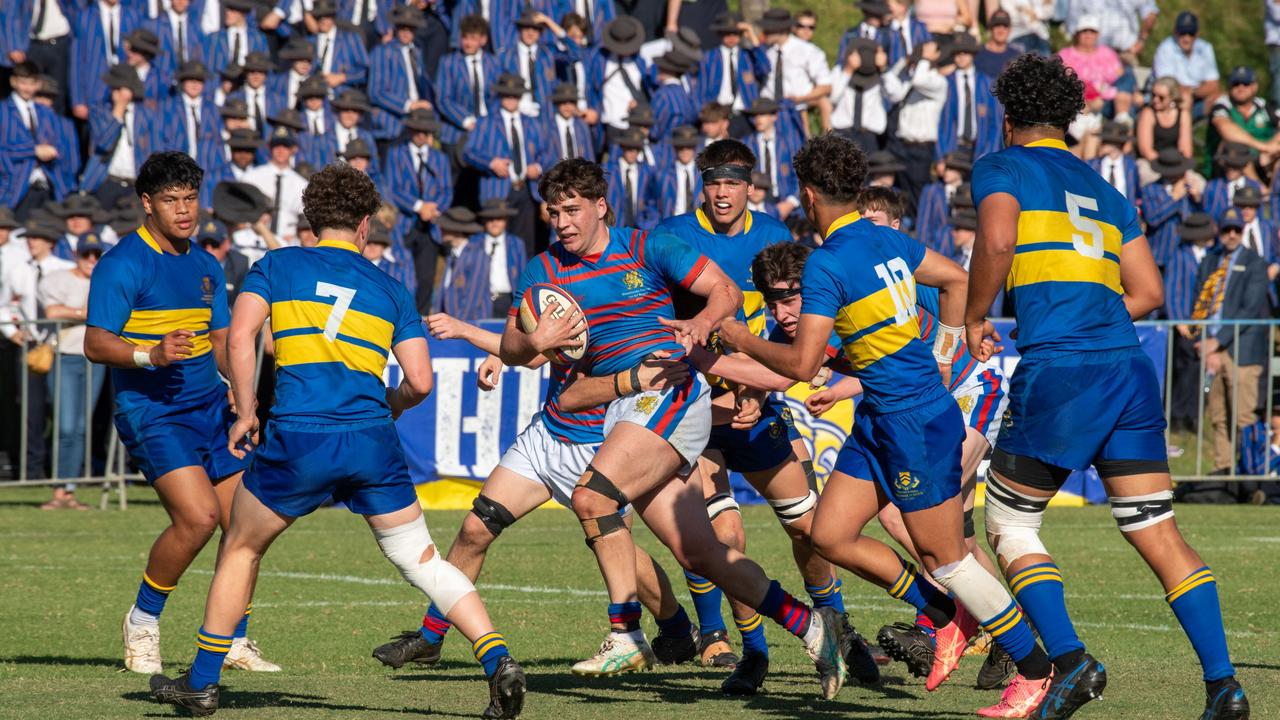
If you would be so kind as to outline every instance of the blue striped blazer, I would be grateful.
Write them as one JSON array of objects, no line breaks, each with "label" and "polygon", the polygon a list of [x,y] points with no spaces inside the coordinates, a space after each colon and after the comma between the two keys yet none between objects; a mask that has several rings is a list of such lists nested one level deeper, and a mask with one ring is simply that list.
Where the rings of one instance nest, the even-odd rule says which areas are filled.
[{"label": "blue striped blazer", "polygon": [[1163,270],[1164,288],[1164,319],[1190,320],[1199,288],[1196,281],[1201,260],[1196,259],[1192,243],[1180,241],[1170,254]]},{"label": "blue striped blazer", "polygon": [[[384,198],[396,206],[400,214],[392,230],[393,247],[403,248],[405,238],[418,219],[413,206],[419,201],[436,203],[442,213],[452,204],[454,190],[449,160],[439,149],[433,148],[429,151],[426,173],[422,177],[422,192],[419,191],[419,179],[414,167],[411,150],[412,143],[407,140],[395,144],[388,152],[382,186]],[[439,233],[434,224],[430,227],[432,236],[438,241]],[[408,254],[400,251],[396,260],[403,262]]]},{"label": "blue striped blazer", "polygon": [[[899,32],[894,32],[887,17],[883,31],[886,41],[888,56],[888,63],[891,67],[908,54]],[[924,24],[916,18],[914,14],[909,14],[908,20],[912,49],[918,47],[922,44],[934,39]]]},{"label": "blue striped blazer", "polygon": [[[759,95],[761,90],[760,84],[767,78],[772,65],[762,47],[746,48],[739,45],[739,61],[737,65],[738,87],[745,107],[749,107]],[[699,85],[702,103],[715,102],[719,95],[725,69],[721,46],[704,52],[699,71]]]},{"label": "blue striped blazer", "polygon": [[[772,191],[772,197],[782,199],[799,195],[799,184],[792,167],[792,158],[801,145],[798,139],[790,133],[784,132],[780,126],[775,128],[775,146],[778,157],[773,160],[777,166],[777,182]],[[759,133],[751,133],[742,140],[757,156],[756,170],[764,172],[764,158],[759,149]]]},{"label": "blue striped blazer", "polygon": [[[466,133],[462,123],[473,114],[472,109],[473,101],[470,70],[467,60],[461,51],[453,51],[442,57],[436,75],[436,109],[442,120],[441,141],[450,144],[458,143]],[[491,89],[500,72],[498,59],[491,54],[481,51],[480,65],[482,74],[483,94],[481,101],[485,103],[489,113],[497,112],[498,99]]]},{"label": "blue striped blazer", "polygon": [[[168,12],[163,12],[151,22],[150,27],[160,40],[161,53],[154,60],[155,64],[164,66],[169,77],[173,77],[184,60],[178,57],[178,49]],[[189,9],[186,16],[184,39],[187,61],[199,61],[204,62],[207,39],[200,29],[200,16]]]},{"label": "blue striped blazer", "polygon": [[[369,65],[369,56],[364,44],[364,38],[359,33],[338,28],[335,33],[334,47],[328,51],[333,55],[332,72],[346,74],[346,81],[339,87],[362,88],[366,85]],[[313,72],[319,73],[321,69],[320,62],[320,39],[317,37],[313,39],[315,43],[315,53],[313,57]]]},{"label": "blue striped blazer", "polygon": [[[572,125],[575,149],[579,157],[595,162],[596,158],[593,138],[590,127],[579,117],[573,119]],[[546,126],[554,141],[554,159],[558,161],[565,157],[565,144],[563,135],[560,131],[558,121],[553,117],[547,121]]]},{"label": "blue striped blazer", "polygon": [[[73,188],[66,187],[66,170],[59,166],[63,163],[63,157],[49,162],[40,162],[35,155],[35,145],[47,144],[58,148],[60,153],[65,152],[60,143],[58,117],[52,110],[33,102],[37,125],[34,137],[26,124],[26,119],[17,106],[14,97],[10,96],[0,103],[0,184],[0,204],[14,208],[28,192],[31,173],[39,166],[45,173],[56,196],[59,201]],[[78,163],[78,152],[74,161]]]},{"label": "blue striped blazer", "polygon": [[[85,167],[79,189],[88,192],[95,192],[107,178],[109,165],[117,144],[125,127],[123,123],[116,119],[107,108],[93,108],[90,115],[91,135],[91,153]],[[134,130],[132,141],[136,168],[140,168],[148,156],[158,150],[167,148],[166,136],[160,114],[145,103],[136,102],[132,104],[134,116]]]},{"label": "blue striped blazer", "polygon": [[699,106],[694,99],[679,82],[671,82],[658,87],[652,96],[651,103],[655,119],[654,125],[650,130],[650,140],[657,141],[669,138],[672,130],[681,125],[698,125]]},{"label": "blue striped blazer", "polygon": [[[983,73],[974,69],[975,118],[975,136],[973,157],[975,161],[984,155],[999,150],[1003,145],[1003,108],[991,92],[991,79]],[[938,139],[935,145],[935,159],[941,160],[944,155],[958,149],[958,121],[960,110],[960,103],[957,90],[956,73],[947,76],[948,90],[938,127]]]},{"label": "blue striped blazer", "polygon": [[[839,42],[835,67],[843,67],[848,53],[850,44],[856,39],[862,37],[862,28],[866,22],[860,22],[859,24],[846,30]],[[889,35],[885,27],[873,27],[876,42],[889,53]]]},{"label": "blue striped blazer", "polygon": [[[1221,213],[1233,206],[1232,194],[1229,181],[1222,177],[1209,180],[1206,184],[1202,193],[1200,204],[1200,209],[1210,215],[1216,223]],[[1258,189],[1260,194],[1262,193],[1262,185],[1255,180],[1245,177],[1245,184]]]},{"label": "blue striped blazer", "polygon": [[[634,227],[647,230],[653,229],[661,219],[657,212],[659,170],[639,161],[637,165],[637,186],[636,191],[637,203],[635,210]],[[607,166],[608,178],[608,186],[606,198],[616,217],[616,225],[621,226],[629,224],[624,211],[626,198],[625,183],[619,164],[616,159],[610,161]]]},{"label": "blue striped blazer", "polygon": [[[527,262],[524,240],[509,233],[505,237],[506,257],[492,258],[486,250],[486,234],[482,232],[471,236],[458,254],[446,253],[445,261],[447,270],[442,280],[442,286],[435,295],[437,309],[465,322],[471,323],[492,317],[492,299],[490,277],[491,263],[495,261],[504,262],[512,289],[518,287],[517,281]],[[443,284],[446,275],[449,279],[449,285]]]},{"label": "blue striped blazer", "polygon": [[[73,25],[73,35],[70,46],[69,89],[68,98],[72,106],[89,106],[97,102],[102,95],[104,85],[102,78],[109,68],[107,57],[107,39],[103,31],[98,3],[93,3],[77,17]],[[122,5],[120,14],[119,45],[116,55],[119,62],[125,62],[124,43],[123,38],[143,23],[142,15],[129,7]]]},{"label": "blue striped blazer", "polygon": [[[490,14],[488,20],[490,27],[489,49],[496,54],[517,42],[518,35],[515,21],[519,15],[524,4],[521,0],[489,0]],[[451,43],[453,47],[459,47],[459,23],[462,18],[472,14],[480,15],[480,3],[476,0],[457,0],[453,5],[451,28]]]},{"label": "blue striped blazer", "polygon": [[926,184],[922,190],[917,206],[917,212],[914,227],[917,237],[933,250],[941,252],[940,248],[931,243],[936,242],[937,231],[946,225],[949,213],[949,204],[946,197],[945,183],[938,181]]},{"label": "blue striped blazer", "polygon": [[[535,70],[533,86],[533,100],[539,104],[540,115],[544,118],[550,117],[554,110],[550,105],[549,99],[557,81],[557,62],[562,53],[552,44],[538,42],[534,58]],[[496,54],[501,72],[511,73],[523,77],[520,64],[519,40]]]},{"label": "blue striped blazer", "polygon": [[[617,17],[617,11],[613,0],[591,0],[591,27],[590,36],[592,45],[598,44],[603,32],[604,27],[609,22]],[[534,7],[558,22],[569,12],[575,12],[577,4],[574,0],[535,0]],[[546,36],[550,35],[549,31],[543,35],[545,39],[551,40]]]},{"label": "blue striped blazer", "polygon": [[[0,67],[12,67],[12,62],[9,57],[9,53],[15,51],[26,53],[30,44],[30,33],[34,15],[34,0],[7,0],[0,4]],[[85,9],[71,0],[55,0],[70,24],[73,32],[77,29],[76,18]]]},{"label": "blue striped blazer", "polygon": [[[669,218],[676,215],[677,204],[679,200],[680,181],[677,172],[677,165],[673,163],[665,168],[659,175],[657,198],[657,210],[662,218]],[[693,191],[692,206],[685,209],[685,212],[691,212],[701,204],[703,185],[701,175],[695,167],[692,172],[693,180]]]},{"label": "blue striped blazer", "polygon": [[[205,38],[206,45],[204,50],[207,68],[215,75],[221,72],[231,61],[231,49],[228,39],[228,30],[224,27],[220,31]],[[268,52],[268,47],[265,36],[253,22],[249,22],[246,28],[246,34],[249,46],[247,52]]]},{"label": "blue striped blazer", "polygon": [[371,119],[374,137],[385,140],[395,140],[403,129],[402,121],[406,113],[405,107],[409,100],[409,82],[416,82],[420,99],[435,101],[432,80],[426,76],[421,50],[415,45],[410,45],[411,51],[417,56],[420,77],[410,79],[410,72],[403,58],[401,42],[393,38],[374,49],[370,56],[368,79],[368,95],[374,108]]},{"label": "blue striped blazer", "polygon": [[[488,165],[495,158],[511,158],[512,154],[507,127],[501,113],[495,113],[479,120],[467,139],[463,155],[465,163],[480,173],[480,198],[482,202],[497,198],[508,198],[512,188],[510,179],[496,176]],[[528,164],[539,163],[545,173],[554,164],[553,145],[547,135],[544,123],[539,119],[521,115],[521,139],[525,147],[525,156]],[[529,185],[536,201],[541,202],[535,183]]]},{"label": "blue striped blazer", "polygon": [[[1124,155],[1122,161],[1126,187],[1126,198],[1136,205],[1140,200],[1140,180],[1136,163],[1131,155]],[[1099,156],[1087,161],[1087,164],[1101,175],[1102,158]],[[1104,178],[1109,182],[1111,178]]]},{"label": "blue striped blazer", "polygon": [[[365,0],[366,3],[376,3],[374,27],[380,37],[394,30],[389,21],[389,11],[396,4],[395,0]],[[339,0],[337,4],[338,10],[337,20],[345,24],[350,22],[356,10],[356,4],[359,0]]]},{"label": "blue striped blazer", "polygon": [[1147,234],[1156,264],[1162,268],[1167,266],[1179,242],[1178,226],[1192,211],[1192,204],[1188,194],[1179,200],[1174,200],[1167,191],[1160,180],[1143,187],[1141,193],[1141,211],[1147,226]]}]

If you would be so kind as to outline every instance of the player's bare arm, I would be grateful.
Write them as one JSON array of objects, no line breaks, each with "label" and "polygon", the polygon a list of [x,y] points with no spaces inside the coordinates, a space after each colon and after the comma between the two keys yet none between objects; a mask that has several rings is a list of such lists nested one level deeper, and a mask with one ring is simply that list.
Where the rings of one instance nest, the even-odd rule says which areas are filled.
[{"label": "player's bare arm", "polygon": [[[440,340],[457,339],[463,340],[477,349],[499,359],[502,335],[484,329],[453,317],[446,313],[440,312],[427,317],[428,330],[433,337]],[[539,354],[523,366],[531,368],[539,368],[547,362],[547,358]]]},{"label": "player's bare arm", "polygon": [[984,344],[984,339],[990,337],[999,340],[985,316],[1003,286],[1012,266],[1017,237],[1017,226],[1021,209],[1018,200],[1007,193],[996,193],[982,200],[978,213],[978,229],[969,270],[968,298],[964,318],[966,338],[971,354],[980,361],[989,360],[995,348],[990,343]]},{"label": "player's bare arm", "polygon": [[499,357],[507,366],[527,365],[538,355],[550,350],[575,348],[582,346],[582,340],[578,337],[587,327],[586,320],[577,308],[556,318],[559,305],[553,301],[543,309],[537,326],[533,332],[527,334],[517,325],[515,317],[509,317],[501,337]]},{"label": "player's bare arm", "polygon": [[950,384],[954,356],[964,330],[964,313],[969,280],[968,274],[961,266],[932,250],[926,250],[926,255],[914,272],[917,282],[939,289],[939,305],[938,330],[932,350],[941,372],[944,385]]},{"label": "player's bare arm", "polygon": [[668,351],[657,351],[638,365],[628,370],[604,376],[593,376],[577,373],[569,380],[559,398],[560,407],[569,412],[578,412],[609,403],[620,397],[650,391],[664,392],[675,389],[688,381],[690,370],[688,363],[681,359],[672,359]]},{"label": "player's bare arm", "polygon": [[741,291],[716,263],[709,260],[697,278],[689,288],[690,292],[706,299],[705,307],[693,318],[686,320],[671,320],[661,319],[660,322],[674,331],[677,337],[687,349],[694,345],[705,345],[709,336],[727,318],[731,317],[743,304],[743,296]]},{"label": "player's bare arm", "polygon": [[260,295],[243,291],[236,301],[227,335],[226,346],[227,376],[230,380],[235,408],[238,418],[228,434],[228,450],[237,457],[242,458],[259,442],[259,427],[255,381],[256,352],[255,341],[270,314],[270,307]]},{"label": "player's bare arm", "polygon": [[103,328],[90,326],[86,328],[85,343],[85,355],[91,362],[119,368],[134,368],[151,366],[164,367],[189,357],[192,351],[194,332],[182,329],[169,332],[156,345],[148,346],[135,345]]},{"label": "player's bare arm", "polygon": [[1156,265],[1148,242],[1145,236],[1140,236],[1123,245],[1120,258],[1121,284],[1124,290],[1123,302],[1131,318],[1137,320],[1145,317],[1164,304],[1164,291],[1162,277]]},{"label": "player's bare arm", "polygon": [[758,361],[772,372],[795,381],[809,381],[816,376],[824,361],[826,347],[834,326],[834,319],[816,314],[800,314],[795,340],[791,344],[774,343],[754,335],[739,321],[727,321],[721,325],[721,337],[728,344]]},{"label": "player's bare arm", "polygon": [[796,383],[795,381],[770,370],[754,360],[741,354],[723,355],[711,352],[702,348],[694,348],[690,357],[695,366],[705,374],[718,376],[734,383],[762,390],[784,392]]},{"label": "player's bare arm", "polygon": [[421,337],[407,339],[393,346],[391,350],[402,370],[402,381],[396,388],[387,390],[387,402],[391,409],[393,418],[397,418],[405,411],[417,405],[431,393],[434,382],[427,341]]}]

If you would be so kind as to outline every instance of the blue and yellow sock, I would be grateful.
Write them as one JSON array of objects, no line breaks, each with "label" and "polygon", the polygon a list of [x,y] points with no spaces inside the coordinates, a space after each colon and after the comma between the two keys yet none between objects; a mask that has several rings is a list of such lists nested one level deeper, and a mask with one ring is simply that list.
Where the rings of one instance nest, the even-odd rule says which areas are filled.
[{"label": "blue and yellow sock", "polygon": [[1070,668],[1084,651],[1084,645],[1080,640],[1067,612],[1062,575],[1055,563],[1049,562],[1030,566],[1015,573],[1009,578],[1009,585],[1014,597],[1039,632],[1041,640],[1049,656],[1062,671]]},{"label": "blue and yellow sock", "polygon": [[765,597],[756,609],[761,614],[775,621],[794,635],[803,639],[809,628],[809,621],[811,610],[808,606],[785,591],[777,581],[772,581]]},{"label": "blue and yellow sock", "polygon": [[1206,565],[1192,573],[1166,594],[1166,599],[1195,650],[1202,666],[1204,681],[1211,682],[1233,676],[1235,672],[1229,657],[1215,577]]},{"label": "blue and yellow sock", "polygon": [[936,628],[941,628],[949,624],[955,613],[955,604],[951,598],[936,588],[926,579],[920,575],[917,567],[912,563],[898,556],[902,568],[898,576],[886,591],[892,597],[912,605],[918,612],[927,616]]},{"label": "blue and yellow sock", "polygon": [[824,585],[806,585],[805,589],[811,599],[813,608],[831,607],[843,615],[845,608],[842,593],[842,582],[838,577],[832,576],[831,581]]},{"label": "blue and yellow sock", "polygon": [[659,629],[659,634],[666,637],[679,638],[685,638],[690,636],[692,631],[691,621],[683,607],[678,605],[676,612],[666,619],[654,618]]},{"label": "blue and yellow sock", "polygon": [[433,602],[424,616],[420,632],[423,639],[432,644],[438,644],[442,642],[451,625]]},{"label": "blue and yellow sock", "polygon": [[766,642],[762,616],[754,613],[750,618],[743,620],[735,618],[735,623],[741,635],[744,655],[751,654],[762,655],[767,658],[770,653]]},{"label": "blue and yellow sock", "polygon": [[686,570],[685,575],[686,581],[698,619],[700,635],[706,636],[716,631],[723,631],[727,628],[721,614],[722,598],[722,591],[712,583],[704,578]]},{"label": "blue and yellow sock", "polygon": [[473,653],[482,666],[486,677],[491,677],[496,670],[499,662],[502,658],[510,655],[505,639],[500,633],[492,632],[483,635],[473,643]]},{"label": "blue and yellow sock", "polygon": [[232,645],[233,637],[220,635],[208,632],[202,626],[197,632],[197,653],[189,671],[189,686],[194,689],[202,689],[219,681],[224,660]]},{"label": "blue and yellow sock", "polygon": [[247,606],[244,614],[238,623],[233,633],[233,638],[243,638],[247,637],[247,629],[252,611],[253,606],[251,602]]},{"label": "blue and yellow sock", "polygon": [[630,601],[623,603],[609,603],[608,612],[611,625],[616,626],[622,626],[626,632],[634,632],[640,630],[640,621],[642,614],[642,605],[637,601]]},{"label": "blue and yellow sock", "polygon": [[1040,679],[1049,675],[1049,661],[1047,655],[1036,643],[1035,639],[1016,602],[1012,601],[1008,606],[991,618],[979,621],[980,626],[989,633],[998,645],[1008,653],[1018,667],[1019,673],[1030,679]]},{"label": "blue and yellow sock", "polygon": [[144,619],[158,618],[163,610],[169,595],[177,586],[163,586],[155,583],[145,572],[139,587],[135,602],[137,610],[149,617]]}]

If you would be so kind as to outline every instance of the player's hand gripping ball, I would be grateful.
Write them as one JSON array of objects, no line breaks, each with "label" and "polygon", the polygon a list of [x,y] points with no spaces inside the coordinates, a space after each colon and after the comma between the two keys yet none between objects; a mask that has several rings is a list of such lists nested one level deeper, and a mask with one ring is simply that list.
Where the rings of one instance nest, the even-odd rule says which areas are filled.
[{"label": "player's hand gripping ball", "polygon": [[[553,284],[538,283],[529,287],[521,298],[518,320],[521,329],[535,338],[535,344],[548,359],[563,364],[572,364],[583,357],[588,341],[588,326],[581,308],[574,298]],[[541,334],[537,332],[542,325],[548,306],[555,307],[545,316],[556,320],[543,326]]]}]

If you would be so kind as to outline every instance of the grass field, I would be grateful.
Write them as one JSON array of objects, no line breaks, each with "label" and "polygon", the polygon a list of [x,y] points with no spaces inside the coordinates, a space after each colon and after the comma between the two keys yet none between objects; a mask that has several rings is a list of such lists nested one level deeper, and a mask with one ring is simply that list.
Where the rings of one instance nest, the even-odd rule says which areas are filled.
[{"label": "grass field", "polygon": [[[766,694],[746,701],[720,697],[721,673],[687,666],[591,682],[570,675],[568,665],[593,651],[602,637],[605,601],[599,578],[576,523],[564,511],[539,511],[505,533],[492,552],[480,586],[497,623],[530,676],[526,718],[760,718],[962,718],[996,697],[970,688],[981,659],[967,657],[949,685],[935,695],[891,665],[883,688],[846,687],[834,702],[821,702],[812,670],[797,642],[773,626],[768,631],[774,657]],[[486,687],[465,642],[451,635],[439,667],[388,671],[368,656],[374,646],[420,620],[425,602],[384,561],[360,518],[329,508],[301,521],[279,541],[262,566],[250,635],[286,670],[279,674],[226,673],[221,718],[390,718],[421,714],[449,717],[475,717],[486,703]],[[150,543],[165,521],[148,489],[137,488],[127,512],[40,512],[41,491],[13,490],[0,500],[0,607],[0,718],[126,718],[171,716],[172,710],[149,701],[146,678],[121,670],[119,621],[132,600]],[[1104,699],[1077,715],[1081,718],[1198,718],[1204,699],[1198,664],[1149,573],[1121,539],[1105,508],[1050,509],[1045,535],[1067,577],[1068,600],[1085,640],[1109,668],[1110,686]],[[1178,507],[1180,523],[1219,577],[1232,650],[1257,718],[1280,718],[1280,579],[1273,571],[1280,544],[1280,519],[1274,509]],[[172,595],[162,621],[164,658],[171,673],[190,661],[213,561],[211,544]],[[745,511],[750,553],[793,590],[800,587],[783,534],[767,509],[752,506]],[[845,594],[853,621],[869,636],[883,623],[909,620],[908,611],[876,589],[846,577]],[[463,516],[458,512],[431,512],[428,519],[437,540],[446,545]],[[643,530],[637,535],[672,574],[677,566]]]}]

